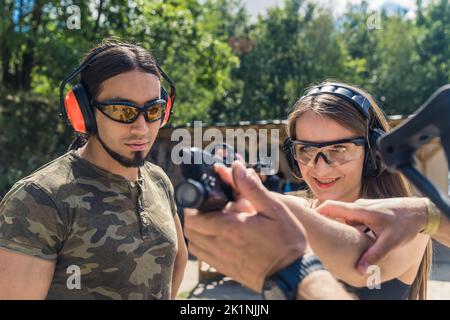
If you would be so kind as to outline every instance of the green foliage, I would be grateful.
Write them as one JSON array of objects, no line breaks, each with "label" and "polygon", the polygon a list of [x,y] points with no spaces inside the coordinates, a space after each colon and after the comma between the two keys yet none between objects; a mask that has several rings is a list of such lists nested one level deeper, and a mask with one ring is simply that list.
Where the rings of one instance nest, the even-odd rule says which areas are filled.
[{"label": "green foliage", "polygon": [[420,85],[416,88],[419,95],[423,98],[422,102],[439,87],[449,82],[450,78],[450,3],[446,0],[438,0],[431,5],[425,8],[418,16],[418,23],[420,30],[417,40],[417,50],[419,57],[417,62],[420,67],[421,71]]},{"label": "green foliage", "polygon": [[[0,195],[18,179],[63,152],[69,143],[71,132],[62,126],[58,116],[58,87],[61,80],[78,65],[83,56],[93,45],[110,36],[138,43],[149,49],[176,83],[177,97],[172,124],[182,124],[195,120],[207,122],[284,119],[294,103],[308,86],[328,78],[335,78],[355,84],[368,90],[389,114],[411,114],[436,88],[450,81],[450,5],[447,0],[437,0],[424,7],[420,0],[416,20],[407,19],[402,12],[380,12],[379,28],[368,28],[368,22],[373,16],[366,1],[348,7],[342,17],[333,16],[332,9],[326,9],[309,0],[287,0],[279,7],[270,8],[267,13],[251,20],[241,0],[100,0],[96,1],[66,0],[0,0]],[[68,24],[74,12],[68,12],[70,5],[77,5],[81,14],[81,29],[69,29]]]},{"label": "green foliage", "polygon": [[[253,120],[277,118],[285,118],[291,105],[300,97],[306,86],[319,79],[330,77],[336,77],[342,70],[340,63],[342,52],[338,44],[331,13],[304,1],[296,0],[288,0],[284,7],[270,9],[266,17],[259,17],[248,36],[251,48],[240,55],[240,67],[235,73],[237,87],[236,91],[242,94],[239,105],[234,107],[240,111],[233,115],[237,119]],[[229,105],[226,110],[232,109]]]},{"label": "green foliage", "polygon": [[39,95],[27,92],[15,92],[13,96],[0,89],[0,177],[0,197],[18,180],[23,176],[27,175],[66,150],[70,141],[71,132],[67,130],[58,117],[59,109],[56,99],[50,100]]}]

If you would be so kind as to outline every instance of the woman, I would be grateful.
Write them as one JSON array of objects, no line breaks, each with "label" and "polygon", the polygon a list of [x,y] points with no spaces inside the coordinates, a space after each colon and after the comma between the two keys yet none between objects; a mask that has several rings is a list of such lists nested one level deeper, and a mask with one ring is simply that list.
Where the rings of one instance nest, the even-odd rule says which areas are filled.
[{"label": "woman", "polygon": [[368,93],[358,88],[341,83],[327,81],[311,89],[295,105],[288,118],[287,130],[288,138],[285,148],[294,161],[293,172],[307,183],[308,191],[301,198],[290,196],[282,196],[283,201],[289,206],[305,226],[312,249],[321,259],[330,271],[361,299],[426,299],[427,280],[431,262],[431,242],[428,236],[420,235],[408,245],[394,251],[377,266],[369,269],[369,273],[365,275],[358,274],[354,267],[359,256],[376,235],[366,228],[357,229],[318,215],[305,214],[300,206],[305,205],[314,209],[327,200],[334,200],[352,202],[362,198],[385,198],[411,196],[411,188],[405,179],[399,175],[384,170],[374,151],[376,139],[382,131],[388,132],[390,128],[379,107]]}]

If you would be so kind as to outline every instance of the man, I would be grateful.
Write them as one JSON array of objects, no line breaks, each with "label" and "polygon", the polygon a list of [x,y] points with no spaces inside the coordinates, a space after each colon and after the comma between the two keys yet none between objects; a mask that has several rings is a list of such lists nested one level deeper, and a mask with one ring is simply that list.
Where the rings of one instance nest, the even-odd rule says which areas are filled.
[{"label": "man", "polygon": [[424,233],[429,234],[432,238],[449,247],[450,247],[450,222],[446,215],[441,215],[435,205],[425,198],[393,198],[391,199],[378,199],[374,200],[364,199],[358,200],[354,203],[348,203],[333,201],[325,201],[321,206],[317,208],[318,212],[332,219],[340,219],[349,224],[356,225],[365,225],[372,229],[377,236],[376,241],[362,255],[358,262],[357,268],[361,273],[365,273],[368,266],[377,264],[381,260],[389,253],[396,248],[409,242],[416,237],[417,233]]},{"label": "man", "polygon": [[72,150],[16,183],[0,204],[0,299],[166,299],[175,298],[183,276],[187,258],[187,253],[173,197],[173,187],[163,170],[145,160],[155,140],[166,113],[167,97],[161,97],[160,70],[151,54],[139,46],[123,43],[105,42],[88,54],[78,71],[82,80],[66,98],[64,106],[74,129],[88,134],[87,144],[76,150]]},{"label": "man", "polygon": [[223,180],[231,184],[239,199],[224,209],[223,214],[211,213],[200,214],[194,209],[185,209],[185,232],[189,240],[189,250],[200,259],[206,261],[220,272],[227,275],[258,292],[262,292],[265,299],[350,299],[351,297],[315,257],[307,241],[305,230],[299,221],[283,202],[265,188],[254,170],[248,169],[240,162],[234,162],[232,169],[232,177],[228,176],[228,170],[218,166],[217,171]]},{"label": "man", "polygon": [[[305,238],[305,233],[299,222],[277,196],[263,188],[251,172],[243,172],[235,165],[232,178],[226,168],[217,167],[217,171],[221,178],[233,186],[239,200],[224,210],[224,214],[199,214],[194,210],[189,210],[186,219],[185,231],[190,240],[190,252],[209,262],[227,275],[257,291],[267,291],[271,284],[273,276],[284,272],[286,265],[310,251]],[[450,221],[444,216],[440,217],[436,207],[427,199],[419,198],[395,198],[378,200],[359,200],[354,203],[346,203],[334,201],[327,201],[316,209],[329,218],[342,220],[351,225],[364,224],[371,228],[378,237],[362,258],[368,260],[359,271],[364,274],[368,265],[375,264],[397,247],[408,243],[420,233],[430,234],[437,240],[446,245],[450,245]],[[318,270],[312,270],[306,278],[291,272],[291,278],[300,278],[297,294],[297,298],[322,299],[326,298],[341,299],[350,297],[334,284],[334,279],[329,275],[320,274]],[[277,298],[284,298],[279,293]],[[278,236],[274,237],[267,236],[272,234]]]}]

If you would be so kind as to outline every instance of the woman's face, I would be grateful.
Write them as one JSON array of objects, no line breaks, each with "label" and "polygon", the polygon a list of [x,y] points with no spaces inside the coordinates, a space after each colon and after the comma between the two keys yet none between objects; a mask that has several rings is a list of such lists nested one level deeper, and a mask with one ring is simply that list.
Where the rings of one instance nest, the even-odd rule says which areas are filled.
[{"label": "woman's face", "polygon": [[[360,194],[364,159],[364,145],[356,147],[356,152],[357,158],[339,165],[331,166],[326,162],[323,156],[316,157],[307,165],[297,162],[303,178],[313,193],[315,198],[321,203],[326,200],[332,200],[352,202],[358,199]],[[313,112],[307,111],[298,118],[296,122],[296,139],[310,142],[321,143],[338,140],[358,137],[355,133],[342,126],[335,121],[326,117],[320,116]]]}]

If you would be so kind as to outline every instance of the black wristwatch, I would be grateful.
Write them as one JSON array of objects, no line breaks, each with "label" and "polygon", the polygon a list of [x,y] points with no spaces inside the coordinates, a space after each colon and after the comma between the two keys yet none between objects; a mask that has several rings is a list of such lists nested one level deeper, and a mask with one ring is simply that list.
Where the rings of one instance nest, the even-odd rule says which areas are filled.
[{"label": "black wristwatch", "polygon": [[312,254],[305,254],[283,269],[276,272],[265,280],[262,291],[262,295],[265,300],[295,300],[297,296],[297,291],[298,287],[303,280],[305,278],[314,271],[326,270],[318,257]]}]

